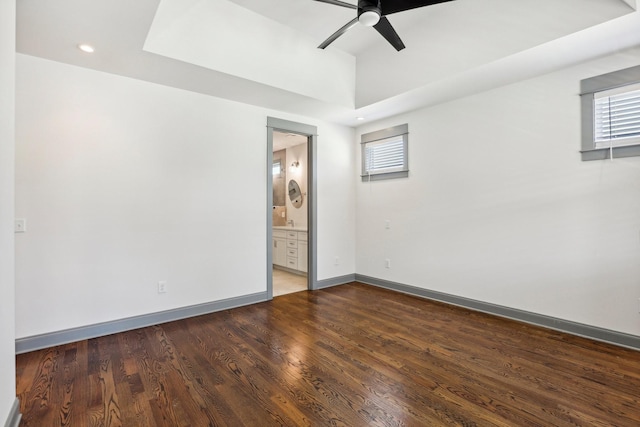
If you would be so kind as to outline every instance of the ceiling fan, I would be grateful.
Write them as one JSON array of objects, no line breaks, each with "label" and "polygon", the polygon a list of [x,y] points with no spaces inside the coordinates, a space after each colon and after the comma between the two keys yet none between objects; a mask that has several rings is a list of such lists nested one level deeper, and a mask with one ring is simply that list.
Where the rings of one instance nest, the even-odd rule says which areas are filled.
[{"label": "ceiling fan", "polygon": [[357,10],[357,17],[338,30],[317,47],[323,50],[339,37],[359,23],[365,26],[374,27],[398,52],[406,47],[386,17],[388,15],[408,10],[450,1],[453,0],[358,0],[358,6],[339,0],[314,0],[316,1],[344,7]]}]

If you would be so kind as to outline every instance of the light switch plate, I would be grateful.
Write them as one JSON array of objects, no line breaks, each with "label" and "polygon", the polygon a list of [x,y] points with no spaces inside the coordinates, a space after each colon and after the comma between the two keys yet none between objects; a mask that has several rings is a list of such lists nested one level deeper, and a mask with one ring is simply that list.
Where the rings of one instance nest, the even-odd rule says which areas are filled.
[{"label": "light switch plate", "polygon": [[26,232],[26,219],[22,218],[23,219],[15,219],[14,228],[15,233],[22,233]]},{"label": "light switch plate", "polygon": [[167,291],[167,281],[159,281],[158,284],[158,294],[166,293]]}]

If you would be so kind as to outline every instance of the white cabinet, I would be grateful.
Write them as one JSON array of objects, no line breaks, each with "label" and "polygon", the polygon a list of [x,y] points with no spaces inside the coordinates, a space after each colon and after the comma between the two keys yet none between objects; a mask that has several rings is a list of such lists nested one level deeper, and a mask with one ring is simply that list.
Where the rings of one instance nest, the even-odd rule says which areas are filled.
[{"label": "white cabinet", "polygon": [[273,249],[273,264],[285,267],[289,269],[307,273],[308,267],[308,235],[306,231],[288,230],[277,229],[273,231],[274,248]]},{"label": "white cabinet", "polygon": [[273,246],[272,250],[273,264],[280,266],[287,267],[287,245],[286,232],[279,230],[273,230]]},{"label": "white cabinet", "polygon": [[297,269],[306,273],[308,270],[308,241],[298,241],[298,267]]}]

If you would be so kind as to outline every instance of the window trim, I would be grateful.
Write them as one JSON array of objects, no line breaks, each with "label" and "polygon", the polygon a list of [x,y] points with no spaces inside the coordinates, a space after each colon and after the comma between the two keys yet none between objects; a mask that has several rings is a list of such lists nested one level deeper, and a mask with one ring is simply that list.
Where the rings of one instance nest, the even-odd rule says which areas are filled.
[{"label": "window trim", "polygon": [[640,66],[636,66],[621,70],[585,79],[580,82],[581,112],[581,155],[583,161],[598,160],[609,159],[612,153],[614,158],[640,156],[640,144],[596,148],[594,134],[594,96],[596,93],[618,88],[633,84],[640,83]]},{"label": "window trim", "polygon": [[[400,178],[407,178],[409,173],[408,152],[408,124],[404,124],[364,134],[361,135],[361,177],[363,182]],[[397,137],[401,135],[403,142],[403,166],[401,171],[387,172],[367,173],[365,170],[365,148],[367,144],[389,138]]]}]

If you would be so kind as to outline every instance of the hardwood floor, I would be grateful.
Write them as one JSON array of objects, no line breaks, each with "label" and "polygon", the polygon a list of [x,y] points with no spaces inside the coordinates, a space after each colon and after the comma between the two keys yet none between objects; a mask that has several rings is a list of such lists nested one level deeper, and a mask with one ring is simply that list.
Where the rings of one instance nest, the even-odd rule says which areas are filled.
[{"label": "hardwood floor", "polygon": [[640,352],[601,343],[356,283],[314,292],[299,292],[279,297],[273,301],[29,353],[17,356],[17,390],[23,416],[21,426],[317,426],[636,426],[640,425]]}]

